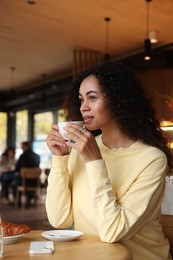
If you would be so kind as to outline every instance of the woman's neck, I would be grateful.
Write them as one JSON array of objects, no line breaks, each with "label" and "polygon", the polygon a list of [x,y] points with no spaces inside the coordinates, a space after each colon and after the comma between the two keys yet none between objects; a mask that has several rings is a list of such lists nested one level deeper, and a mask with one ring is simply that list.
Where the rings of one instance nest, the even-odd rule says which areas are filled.
[{"label": "woman's neck", "polygon": [[118,148],[117,149],[122,147],[123,148],[127,148],[133,144],[136,140],[134,140],[130,138],[126,135],[120,131],[120,129],[114,126],[115,127],[104,129],[102,129],[102,141],[104,144],[106,146],[111,149],[116,148]]}]

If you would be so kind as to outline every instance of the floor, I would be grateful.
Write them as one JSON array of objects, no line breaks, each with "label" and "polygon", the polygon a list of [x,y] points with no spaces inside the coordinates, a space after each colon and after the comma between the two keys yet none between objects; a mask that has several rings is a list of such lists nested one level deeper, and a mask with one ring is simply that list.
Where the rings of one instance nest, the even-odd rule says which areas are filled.
[{"label": "floor", "polygon": [[0,213],[2,220],[13,223],[20,224],[27,224],[31,229],[48,230],[54,229],[49,223],[47,217],[45,207],[45,200],[43,199],[39,201],[37,205],[30,208],[26,209],[23,207],[19,208],[15,205],[11,206],[12,205],[7,205],[1,198],[0,201]]}]

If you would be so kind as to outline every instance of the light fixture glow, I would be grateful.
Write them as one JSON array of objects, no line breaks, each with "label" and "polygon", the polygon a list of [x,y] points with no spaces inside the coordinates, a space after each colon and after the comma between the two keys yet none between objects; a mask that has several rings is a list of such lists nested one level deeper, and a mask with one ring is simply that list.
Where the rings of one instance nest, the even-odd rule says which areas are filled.
[{"label": "light fixture glow", "polygon": [[149,38],[151,43],[157,43],[158,41],[157,35],[157,31],[155,30],[149,30],[148,33]]},{"label": "light fixture glow", "polygon": [[151,58],[151,44],[150,39],[145,39],[144,46],[145,44],[145,52],[144,59],[146,60],[150,60]]},{"label": "light fixture glow", "polygon": [[173,130],[173,126],[166,126],[164,127],[165,126],[161,127],[162,130],[167,131],[172,131]]},{"label": "light fixture glow", "polygon": [[151,0],[145,0],[147,4],[146,20],[146,39],[144,41],[144,59],[147,61],[151,59],[151,44],[150,39],[148,34],[149,32],[149,2],[153,1]]}]

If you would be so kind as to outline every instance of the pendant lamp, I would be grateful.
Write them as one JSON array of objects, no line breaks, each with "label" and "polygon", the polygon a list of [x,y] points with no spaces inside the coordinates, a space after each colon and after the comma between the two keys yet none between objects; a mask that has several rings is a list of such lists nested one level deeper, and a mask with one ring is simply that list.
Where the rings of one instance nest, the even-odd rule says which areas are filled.
[{"label": "pendant lamp", "polygon": [[144,41],[144,59],[146,60],[150,60],[151,58],[151,42],[149,36],[149,3],[153,0],[145,0],[147,4],[146,20],[146,39]]},{"label": "pendant lamp", "polygon": [[105,43],[105,47],[104,62],[105,62],[110,60],[109,47],[109,33],[108,28],[109,30],[108,25],[108,24],[111,20],[111,18],[109,17],[105,17],[104,20],[106,23],[106,32]]}]

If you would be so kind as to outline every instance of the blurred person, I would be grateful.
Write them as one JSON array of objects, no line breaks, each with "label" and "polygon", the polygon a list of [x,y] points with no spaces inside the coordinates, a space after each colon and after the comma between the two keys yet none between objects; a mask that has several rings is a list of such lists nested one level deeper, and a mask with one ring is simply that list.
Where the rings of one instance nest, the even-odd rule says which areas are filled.
[{"label": "blurred person", "polygon": [[118,62],[107,62],[84,71],[73,83],[68,95],[67,106],[70,120],[84,120],[84,126],[80,127],[69,123],[65,129],[67,131],[66,136],[70,141],[65,141],[60,134],[57,125],[53,125],[51,133],[47,136],[47,144],[52,154],[52,165],[48,180],[46,200],[46,209],[49,222],[55,228],[68,228],[74,224],[74,228],[87,234],[99,236],[103,242],[112,243],[120,242],[126,246],[132,254],[133,260],[162,260],[171,259],[169,251],[169,242],[162,231],[162,227],[159,221],[165,186],[165,177],[172,168],[172,156],[165,136],[155,115],[155,111],[150,100],[146,95],[140,83],[129,68]]},{"label": "blurred person", "polygon": [[[15,179],[15,169],[16,163],[15,152],[15,148],[11,146],[9,146],[4,152],[1,156],[0,161],[1,182],[2,186],[2,198],[3,196],[8,204],[13,204],[13,202],[15,198],[16,192],[13,182]],[[10,186],[12,189],[13,195],[13,199],[11,202],[9,195],[9,190]]]},{"label": "blurred person", "polygon": [[[39,167],[40,163],[40,156],[34,152],[33,151],[31,147],[31,143],[28,141],[26,141],[21,143],[21,147],[23,151],[23,152],[20,156],[17,162],[15,170],[17,177],[17,186],[20,185],[21,185],[22,179],[20,175],[20,170],[23,168],[35,168]],[[37,201],[36,200],[36,196],[35,192],[27,192],[27,199],[25,207],[28,208],[31,206],[31,200]],[[26,181],[26,185],[30,186],[34,186],[36,185],[36,181],[31,179],[29,179]],[[21,194],[20,192],[18,203],[18,207],[21,207]]]}]

